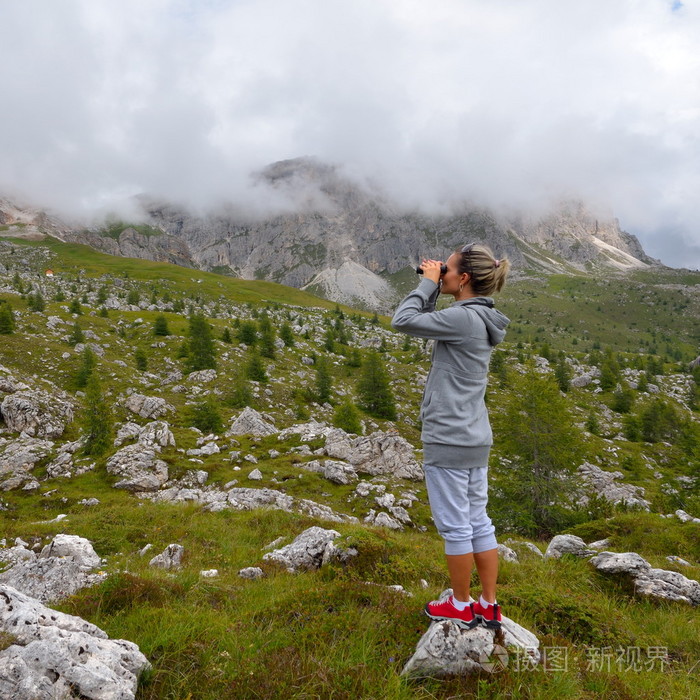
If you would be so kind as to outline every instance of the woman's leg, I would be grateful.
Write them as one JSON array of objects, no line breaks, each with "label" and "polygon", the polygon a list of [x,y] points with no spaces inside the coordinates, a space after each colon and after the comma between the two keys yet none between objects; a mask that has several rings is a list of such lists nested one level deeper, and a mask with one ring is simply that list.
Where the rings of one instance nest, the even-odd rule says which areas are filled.
[{"label": "woman's leg", "polygon": [[470,582],[474,561],[474,557],[472,553],[458,555],[446,555],[448,570],[450,575],[451,585],[454,597],[458,600],[464,602],[468,602],[470,597]]},{"label": "woman's leg", "polygon": [[474,559],[472,553],[472,530],[469,517],[470,507],[468,494],[469,470],[443,468],[424,465],[426,484],[431,511],[436,528],[445,542],[445,552],[454,596],[463,603],[469,600],[470,582]]},{"label": "woman's leg", "polygon": [[481,594],[486,601],[492,603],[496,601],[496,586],[498,571],[498,549],[492,549],[482,552],[474,552],[473,556],[477,569],[482,588]]},{"label": "woman's leg", "polygon": [[488,500],[488,467],[476,467],[471,469],[471,476],[469,484],[470,517],[473,533],[473,554],[482,588],[482,595],[486,601],[493,603],[496,599],[496,586],[498,570],[498,553],[494,527],[491,520],[486,511],[486,507]]}]

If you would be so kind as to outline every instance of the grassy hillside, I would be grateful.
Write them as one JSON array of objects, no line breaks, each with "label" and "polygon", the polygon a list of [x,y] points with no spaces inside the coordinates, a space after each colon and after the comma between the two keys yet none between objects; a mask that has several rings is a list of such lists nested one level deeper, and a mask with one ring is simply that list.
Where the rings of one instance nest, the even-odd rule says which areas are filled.
[{"label": "grassy hillside", "polygon": [[[601,576],[586,560],[521,556],[520,563],[500,562],[498,595],[504,614],[536,633],[543,647],[564,652],[567,668],[514,669],[465,678],[408,680],[398,674],[429,625],[422,606],[449,585],[441,540],[433,526],[424,485],[391,477],[362,478],[398,496],[416,495],[409,512],[412,524],[398,531],[362,523],[377,495],[355,496],[355,484],[339,485],[303,468],[321,442],[302,443],[299,437],[219,437],[220,453],[192,458],[186,454],[203,434],[193,429],[193,407],[210,398],[226,425],[241,412],[235,400],[250,353],[238,340],[236,323],[259,324],[264,311],[278,334],[285,322],[295,327],[294,341],[263,360],[270,381],[249,383],[252,407],[273,417],[279,429],[314,418],[332,424],[335,410],[346,397],[359,404],[358,382],[363,369],[351,361],[356,349],[364,362],[370,347],[379,345],[399,415],[393,421],[359,410],[366,434],[379,429],[409,440],[420,463],[419,409],[431,346],[391,331],[388,317],[377,318],[288,287],[101,254],[87,247],[51,241],[0,243],[0,297],[14,309],[15,333],[0,336],[0,363],[15,377],[38,389],[47,379],[72,397],[79,412],[55,446],[80,437],[84,394],[74,383],[82,358],[66,340],[76,323],[103,352],[95,367],[117,423],[147,423],[120,404],[130,390],[164,398],[175,410],[166,416],[177,445],[161,451],[172,481],[196,469],[208,472],[207,485],[219,488],[237,478],[239,486],[277,489],[297,498],[308,498],[360,519],[360,524],[331,523],[296,514],[270,510],[207,512],[194,504],[157,504],[115,488],[104,464],[117,447],[98,458],[75,460],[95,467],[70,478],[47,478],[48,456],[36,464],[39,490],[10,490],[0,495],[0,537],[42,544],[59,531],[87,537],[106,562],[107,580],[55,606],[101,626],[111,636],[135,641],[154,666],[140,686],[138,698],[543,698],[687,698],[695,692],[700,633],[697,610],[684,604],[639,598],[625,580]],[[536,276],[508,285],[496,303],[512,320],[506,340],[495,352],[487,399],[494,429],[489,509],[500,543],[511,537],[535,543],[543,553],[552,535],[567,532],[590,542],[608,537],[610,552],[636,551],[657,567],[700,578],[700,524],[662,517],[680,508],[700,518],[698,412],[691,395],[698,383],[686,366],[698,353],[700,273],[656,272],[652,278],[640,273],[605,278]],[[559,529],[533,527],[515,514],[511,488],[518,458],[504,440],[530,361],[546,369],[567,360],[578,374],[617,366],[614,385],[604,389],[598,381],[560,393],[566,409],[558,419],[571,425],[584,459],[607,472],[620,471],[623,484],[642,487],[651,510],[594,499],[559,512]],[[267,544],[283,535],[286,543],[311,525],[334,528],[360,551],[357,559],[293,575],[262,559]],[[211,382],[190,382],[181,349],[187,338],[189,310],[204,313],[213,331],[218,376]],[[588,653],[591,648],[640,648],[647,663],[650,648],[666,648],[665,661],[635,672],[616,662],[608,669],[590,668]],[[667,408],[668,431],[658,440],[628,434],[629,415],[643,421],[659,398]],[[148,566],[148,559],[173,541],[186,547],[182,570],[167,573]],[[630,409],[620,413],[614,386],[643,376],[655,388],[633,389]],[[315,401],[318,360],[328,358],[332,389],[328,401]],[[238,577],[238,569],[259,565],[267,576],[254,582]],[[166,317],[171,335],[154,336],[153,325],[160,314]],[[38,290],[47,304],[42,312],[30,310]],[[137,369],[137,349],[146,357],[146,369]],[[216,578],[202,578],[200,570],[219,569]],[[254,467],[263,473],[260,481],[247,479]],[[666,559],[669,554],[684,558],[690,567]],[[98,506],[81,505],[84,498],[99,498]],[[412,597],[385,587],[400,584]],[[151,543],[151,554],[141,557],[138,550]],[[140,297],[135,305],[126,304],[132,291]],[[76,298],[83,314],[69,311]],[[473,596],[481,591],[474,572]],[[232,451],[256,460],[230,458]],[[228,328],[233,342],[220,340]]]}]

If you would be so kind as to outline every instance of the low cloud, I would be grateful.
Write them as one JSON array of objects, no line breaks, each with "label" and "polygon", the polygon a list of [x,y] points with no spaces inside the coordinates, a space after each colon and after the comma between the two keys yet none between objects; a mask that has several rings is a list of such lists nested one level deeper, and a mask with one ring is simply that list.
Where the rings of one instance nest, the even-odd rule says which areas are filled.
[{"label": "low cloud", "polygon": [[540,207],[566,196],[613,210],[625,229],[638,235],[650,254],[669,264],[700,268],[700,197],[700,57],[695,46],[700,27],[700,8],[666,0],[590,0],[584,4],[551,0],[433,0],[360,0],[350,3],[336,0],[142,1],[37,0],[5,5],[0,26],[0,65],[4,66],[2,124],[0,131],[0,193],[32,199],[59,212],[85,216],[118,208],[140,192],[202,208],[226,201],[255,212],[290,205],[253,184],[251,173],[274,161],[306,155],[337,165],[350,177],[380,188],[403,206],[437,210],[465,200],[494,207]]}]

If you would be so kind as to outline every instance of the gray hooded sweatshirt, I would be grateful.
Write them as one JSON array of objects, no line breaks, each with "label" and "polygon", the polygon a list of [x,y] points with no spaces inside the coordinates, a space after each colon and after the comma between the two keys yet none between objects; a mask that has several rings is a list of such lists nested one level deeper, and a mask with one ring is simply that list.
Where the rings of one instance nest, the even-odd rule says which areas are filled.
[{"label": "gray hooded sweatshirt", "polygon": [[426,464],[451,468],[469,468],[475,466],[487,466],[493,438],[484,397],[492,348],[504,339],[506,326],[511,322],[504,314],[495,309],[492,297],[481,296],[455,302],[449,307],[435,312],[435,306],[441,288],[430,279],[423,278],[416,289],[401,301],[391,321],[392,328],[413,336],[435,340],[431,357],[432,364],[425,386],[420,413],[422,424],[421,438],[424,444],[424,460]]}]

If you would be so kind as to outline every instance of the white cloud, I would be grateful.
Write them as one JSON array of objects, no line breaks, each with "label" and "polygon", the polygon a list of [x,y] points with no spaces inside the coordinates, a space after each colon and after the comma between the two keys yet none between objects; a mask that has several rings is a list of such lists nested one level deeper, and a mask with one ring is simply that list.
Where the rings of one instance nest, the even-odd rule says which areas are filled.
[{"label": "white cloud", "polygon": [[[64,211],[85,212],[112,206],[133,193],[146,192],[201,205],[228,198],[264,206],[260,193],[249,190],[249,173],[275,160],[305,155],[340,164],[356,176],[377,180],[402,203],[432,207],[461,198],[493,205],[536,205],[563,196],[576,196],[613,209],[624,227],[639,235],[651,254],[667,262],[700,267],[696,221],[700,220],[700,53],[696,48],[700,19],[698,5],[659,0],[431,0],[256,0],[226,1],[143,0],[31,0],[4,5],[0,31],[3,101],[0,135],[0,191],[27,195]],[[659,251],[658,239],[672,247]]]}]

